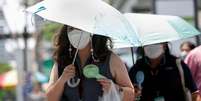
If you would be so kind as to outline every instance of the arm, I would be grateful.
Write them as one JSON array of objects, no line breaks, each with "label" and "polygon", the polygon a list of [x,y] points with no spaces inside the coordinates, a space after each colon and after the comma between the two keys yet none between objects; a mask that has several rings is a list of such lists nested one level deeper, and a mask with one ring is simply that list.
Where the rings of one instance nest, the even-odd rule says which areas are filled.
[{"label": "arm", "polygon": [[118,56],[114,54],[112,54],[111,57],[110,65],[111,71],[113,75],[114,79],[115,78],[117,85],[121,87],[123,91],[123,101],[134,101],[135,96],[134,98],[135,93],[134,92],[134,88],[129,78],[127,70],[124,64]]},{"label": "arm", "polygon": [[200,100],[199,91],[197,88],[197,87],[194,81],[190,70],[188,66],[182,61],[181,63],[184,73],[185,81],[185,85],[190,91],[192,95],[192,101],[199,101]]},{"label": "arm", "polygon": [[201,101],[200,96],[198,91],[193,93],[192,94],[192,101]]},{"label": "arm", "polygon": [[53,70],[52,68],[50,79],[49,86],[46,92],[47,100],[50,101],[59,101],[60,98],[63,92],[64,86],[64,85],[66,82],[68,80],[73,77],[74,77],[75,72],[74,67],[73,65],[70,65],[65,68],[61,76],[58,79],[58,72],[57,68],[58,68],[55,64],[53,68]]}]

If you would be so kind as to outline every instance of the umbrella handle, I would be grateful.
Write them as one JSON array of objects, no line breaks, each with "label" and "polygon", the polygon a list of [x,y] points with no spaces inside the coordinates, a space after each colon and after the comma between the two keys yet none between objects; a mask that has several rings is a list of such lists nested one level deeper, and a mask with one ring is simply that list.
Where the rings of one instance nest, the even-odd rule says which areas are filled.
[{"label": "umbrella handle", "polygon": [[72,88],[77,87],[79,85],[80,81],[79,77],[76,81],[75,78],[71,78],[71,79],[67,81],[68,86]]}]

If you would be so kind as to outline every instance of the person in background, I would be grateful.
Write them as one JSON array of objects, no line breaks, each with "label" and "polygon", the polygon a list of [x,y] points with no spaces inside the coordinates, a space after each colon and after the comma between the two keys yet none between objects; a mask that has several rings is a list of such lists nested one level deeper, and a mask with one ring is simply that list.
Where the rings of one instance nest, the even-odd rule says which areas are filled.
[{"label": "person in background", "polygon": [[[179,70],[178,69],[176,60],[178,59],[175,56],[171,55],[167,43],[161,43],[157,44],[154,44],[143,47],[143,51],[142,58],[138,60],[134,66],[133,66],[129,72],[129,75],[132,82],[135,87],[137,87],[139,91],[135,91],[138,95],[137,100],[140,101],[185,101],[185,94],[182,83]],[[192,101],[198,101],[198,90],[192,78],[191,72],[187,66],[183,61],[179,61],[180,65],[181,63],[181,68],[183,69],[185,82],[185,87],[189,89],[192,95]],[[136,88],[134,89],[137,90]]]},{"label": "person in background", "polygon": [[42,88],[41,83],[37,82],[34,82],[34,83],[32,91],[28,96],[28,101],[46,101],[45,98],[45,94],[42,90]]},{"label": "person in background", "polygon": [[[195,81],[199,90],[200,91],[201,91],[201,49],[201,45],[191,51],[187,56],[185,59],[185,62],[189,67],[192,73],[193,78]],[[199,93],[201,97],[201,92],[200,93],[199,91]]]},{"label": "person in background", "polygon": [[192,42],[186,41],[187,42],[183,42],[180,46],[180,50],[181,52],[180,56],[183,61],[187,55],[191,50],[195,48],[195,46]]}]

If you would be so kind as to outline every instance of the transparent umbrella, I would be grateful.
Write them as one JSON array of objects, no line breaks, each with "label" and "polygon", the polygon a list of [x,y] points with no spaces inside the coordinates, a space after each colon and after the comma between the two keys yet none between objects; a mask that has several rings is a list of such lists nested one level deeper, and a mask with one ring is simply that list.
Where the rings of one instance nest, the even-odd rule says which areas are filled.
[{"label": "transparent umbrella", "polygon": [[166,42],[188,38],[195,36],[200,34],[200,33],[197,29],[180,17],[177,16],[161,15],[145,14],[129,13],[124,14],[124,15],[133,27],[137,31],[137,35],[140,41],[140,44],[134,46],[142,46],[159,43]]}]

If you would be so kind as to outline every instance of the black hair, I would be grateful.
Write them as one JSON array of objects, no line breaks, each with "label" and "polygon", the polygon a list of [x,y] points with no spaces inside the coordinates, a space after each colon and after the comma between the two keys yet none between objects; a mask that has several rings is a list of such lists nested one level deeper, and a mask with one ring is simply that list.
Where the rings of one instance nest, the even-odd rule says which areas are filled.
[{"label": "black hair", "polygon": [[195,48],[196,47],[195,44],[194,44],[191,42],[189,41],[185,41],[187,42],[183,42],[180,47],[180,49],[185,45],[187,45],[191,50]]}]

